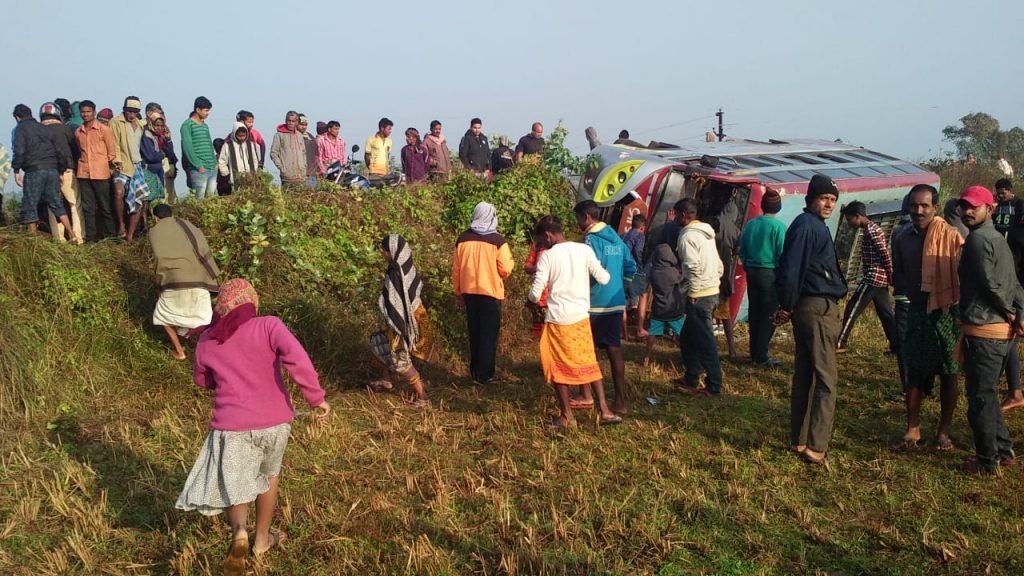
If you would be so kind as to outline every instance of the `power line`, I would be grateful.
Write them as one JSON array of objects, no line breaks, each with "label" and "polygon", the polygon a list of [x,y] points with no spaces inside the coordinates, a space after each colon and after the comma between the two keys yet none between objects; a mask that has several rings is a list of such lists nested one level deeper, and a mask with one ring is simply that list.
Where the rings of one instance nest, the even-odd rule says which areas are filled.
[{"label": "power line", "polygon": [[687,125],[697,122],[706,120],[715,116],[711,113],[688,120],[659,127],[645,130],[635,133],[638,135],[646,134]]}]

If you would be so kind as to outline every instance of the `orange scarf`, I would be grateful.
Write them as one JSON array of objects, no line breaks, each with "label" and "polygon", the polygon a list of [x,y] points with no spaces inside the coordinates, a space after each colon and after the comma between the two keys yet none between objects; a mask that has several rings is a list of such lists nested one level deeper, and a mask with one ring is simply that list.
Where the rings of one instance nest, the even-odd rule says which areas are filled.
[{"label": "orange scarf", "polygon": [[921,290],[929,294],[927,306],[928,311],[945,310],[959,301],[960,291],[958,268],[961,249],[964,241],[955,228],[946,223],[942,218],[936,216],[926,232],[922,261]]}]

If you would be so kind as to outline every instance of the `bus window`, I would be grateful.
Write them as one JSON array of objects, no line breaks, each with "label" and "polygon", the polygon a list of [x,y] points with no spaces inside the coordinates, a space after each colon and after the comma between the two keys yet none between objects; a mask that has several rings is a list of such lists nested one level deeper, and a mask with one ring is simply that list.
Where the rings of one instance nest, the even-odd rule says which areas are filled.
[{"label": "bus window", "polygon": [[802,155],[793,154],[791,155],[787,155],[786,157],[795,161],[802,164],[822,164],[822,161],[811,157]]},{"label": "bus window", "polygon": [[855,177],[857,175],[852,172],[842,169],[832,168],[834,169],[825,169],[818,171],[833,179],[844,179],[848,178]]},{"label": "bus window", "polygon": [[845,169],[849,171],[860,177],[877,177],[885,174],[877,169],[871,167],[861,166],[852,167],[847,168]]}]

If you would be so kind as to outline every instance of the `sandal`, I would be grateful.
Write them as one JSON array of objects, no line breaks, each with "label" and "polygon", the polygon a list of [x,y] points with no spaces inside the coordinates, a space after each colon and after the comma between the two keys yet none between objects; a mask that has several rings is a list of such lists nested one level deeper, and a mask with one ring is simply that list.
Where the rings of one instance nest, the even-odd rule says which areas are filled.
[{"label": "sandal", "polygon": [[610,417],[601,417],[599,421],[599,426],[609,426],[621,424],[623,422],[623,418],[617,415],[614,415]]},{"label": "sandal", "polygon": [[917,448],[920,439],[912,438],[904,436],[896,442],[890,445],[890,450],[897,452]]},{"label": "sandal", "polygon": [[594,405],[594,400],[588,401],[583,400],[571,399],[569,402],[569,407],[574,410],[589,409],[593,409]]},{"label": "sandal", "polygon": [[271,544],[267,547],[261,550],[257,549],[254,544],[252,550],[253,554],[257,557],[276,547],[280,547],[287,537],[284,533],[273,530],[270,531]]},{"label": "sandal", "polygon": [[237,538],[233,540],[229,548],[229,553],[222,566],[224,576],[241,576],[244,571],[246,563],[246,557],[249,551],[249,547],[248,536]]}]

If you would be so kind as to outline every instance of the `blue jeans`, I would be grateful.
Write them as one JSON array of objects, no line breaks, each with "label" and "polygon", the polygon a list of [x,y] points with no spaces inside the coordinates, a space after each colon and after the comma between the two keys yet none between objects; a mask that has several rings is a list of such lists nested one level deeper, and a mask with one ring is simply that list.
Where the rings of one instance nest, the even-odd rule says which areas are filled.
[{"label": "blue jeans", "polygon": [[30,224],[38,222],[38,205],[41,201],[45,202],[56,219],[66,214],[60,190],[60,182],[57,168],[37,170],[25,173],[23,183],[22,216],[23,223]]},{"label": "blue jeans", "polygon": [[193,169],[190,173],[192,187],[197,199],[201,199],[205,197],[213,197],[217,196],[217,169],[209,169],[201,173],[197,170]]},{"label": "blue jeans", "polygon": [[722,386],[722,375],[717,344],[713,331],[712,313],[718,303],[718,294],[696,298],[688,298],[686,305],[686,317],[680,337],[680,348],[683,362],[686,368],[684,380],[688,386],[697,386],[702,372],[706,374],[705,384],[707,391],[713,394],[720,394]]}]

